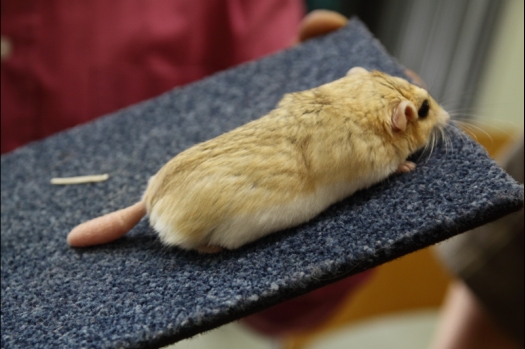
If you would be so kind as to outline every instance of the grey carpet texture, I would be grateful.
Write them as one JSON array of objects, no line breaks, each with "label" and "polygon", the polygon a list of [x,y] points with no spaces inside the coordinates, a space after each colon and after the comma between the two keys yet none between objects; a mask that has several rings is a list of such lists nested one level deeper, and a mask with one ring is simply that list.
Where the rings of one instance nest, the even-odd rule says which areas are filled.
[{"label": "grey carpet texture", "polygon": [[[483,149],[454,127],[449,129],[450,142],[438,144],[431,155],[414,156],[419,165],[414,172],[394,176],[331,207],[308,223],[267,237],[236,250],[209,255],[163,247],[145,218],[126,236],[110,244],[82,249],[69,248],[65,238],[70,229],[81,222],[132,204],[139,200],[149,177],[174,155],[199,142],[207,140],[263,115],[273,108],[284,93],[308,89],[341,77],[354,65],[403,76],[403,68],[392,59],[357,18],[342,30],[256,61],[226,71],[89,123],[19,149],[1,158],[1,307],[2,348],[151,348],[169,344],[232,321],[430,245],[510,213],[523,205],[523,189],[491,160]],[[51,186],[50,178],[82,175],[108,172],[111,177],[106,182],[66,186]]]}]

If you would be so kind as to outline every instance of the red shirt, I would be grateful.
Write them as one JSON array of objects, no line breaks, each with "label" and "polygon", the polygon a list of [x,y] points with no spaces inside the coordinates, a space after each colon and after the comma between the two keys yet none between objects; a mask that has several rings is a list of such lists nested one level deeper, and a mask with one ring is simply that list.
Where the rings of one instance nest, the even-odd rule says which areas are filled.
[{"label": "red shirt", "polygon": [[[1,0],[1,24],[2,46],[1,77],[1,149],[2,154],[22,145],[160,94],[171,89],[248,60],[254,59],[289,46],[297,40],[299,23],[304,13],[302,0],[108,0],[75,1],[71,0]],[[263,333],[277,335],[304,330],[317,325],[333,313],[349,290],[355,289],[369,274],[364,274],[339,282],[249,317],[246,322]]]},{"label": "red shirt", "polygon": [[304,13],[302,0],[273,0],[255,1],[233,0],[202,0],[196,1],[178,0],[91,0],[87,1],[53,0],[1,0],[2,63],[1,67],[1,152],[6,152],[27,143],[157,95],[173,88],[235,65],[276,51],[291,45],[297,36],[299,23]]}]

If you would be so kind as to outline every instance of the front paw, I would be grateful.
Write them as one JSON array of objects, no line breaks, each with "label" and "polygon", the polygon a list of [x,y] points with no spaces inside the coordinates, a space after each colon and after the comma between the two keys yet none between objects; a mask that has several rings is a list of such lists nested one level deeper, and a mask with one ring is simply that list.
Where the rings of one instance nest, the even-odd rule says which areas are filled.
[{"label": "front paw", "polygon": [[396,173],[407,173],[415,169],[416,168],[416,164],[413,162],[409,161],[405,161],[398,166]]}]

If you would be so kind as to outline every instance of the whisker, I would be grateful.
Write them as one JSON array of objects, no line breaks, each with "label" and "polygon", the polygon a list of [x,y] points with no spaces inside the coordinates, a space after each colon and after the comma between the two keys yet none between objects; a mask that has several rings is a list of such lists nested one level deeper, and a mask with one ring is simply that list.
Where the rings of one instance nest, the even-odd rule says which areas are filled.
[{"label": "whisker", "polygon": [[445,151],[445,155],[448,154],[449,149],[450,141],[445,133],[445,131],[443,127],[440,127],[438,130],[440,134],[441,139],[444,145]]},{"label": "whisker", "polygon": [[424,155],[426,152],[430,142],[430,139],[424,146],[420,153],[419,157],[417,158],[416,163],[419,163],[421,159]]},{"label": "whisker", "polygon": [[471,137],[473,139],[478,142],[478,138],[476,134],[472,129],[470,124],[464,122],[459,120],[454,120],[458,127]]},{"label": "whisker", "polygon": [[505,121],[512,127],[505,128],[498,126],[491,122],[486,121],[477,119],[472,123],[467,123],[470,125],[476,128],[476,124],[481,124],[481,126],[485,126],[501,132],[502,133],[510,137],[514,133],[510,130],[512,129],[513,130],[517,128],[517,125],[513,122],[506,120],[497,120],[500,121],[505,122]]},{"label": "whisker", "polygon": [[447,124],[445,127],[448,132],[452,134],[454,134],[460,137],[465,142],[469,142],[468,137],[465,133],[465,132],[460,129],[456,124],[456,121],[452,119],[451,123]]},{"label": "whisker", "polygon": [[453,98],[445,98],[447,99],[442,98],[440,99],[439,104],[443,106],[450,104],[455,105],[465,103],[472,97],[470,92],[464,92]]},{"label": "whisker", "polygon": [[[462,122],[464,126],[468,126],[475,130],[477,130],[486,136],[491,142],[491,146],[494,146],[494,141],[491,135],[482,128],[470,123]],[[476,140],[478,140],[477,138],[476,136]]]},{"label": "whisker", "polygon": [[432,139],[432,145],[431,152],[427,160],[428,163],[428,159],[429,161],[436,147],[437,141],[437,135],[438,134],[434,133]]},{"label": "whisker", "polygon": [[429,144],[430,146],[430,152],[427,157],[424,163],[425,164],[427,164],[428,161],[432,155],[435,145],[435,134],[433,131],[430,136]]},{"label": "whisker", "polygon": [[512,121],[499,118],[490,117],[490,121],[488,121],[489,115],[484,116],[480,111],[475,108],[464,108],[462,109],[448,110],[449,114],[452,119],[456,120],[460,119],[465,122],[476,125],[484,125],[491,128],[499,131],[503,133],[508,136],[512,135],[512,130],[516,129],[519,125]]}]

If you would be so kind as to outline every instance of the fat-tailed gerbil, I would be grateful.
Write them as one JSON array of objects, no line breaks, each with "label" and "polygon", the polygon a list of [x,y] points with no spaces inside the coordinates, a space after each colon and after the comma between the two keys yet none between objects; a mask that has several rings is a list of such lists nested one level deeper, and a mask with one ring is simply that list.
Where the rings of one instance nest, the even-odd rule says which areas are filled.
[{"label": "fat-tailed gerbil", "polygon": [[400,78],[355,67],[343,78],[310,90],[285,95],[276,108],[265,116],[213,139],[196,145],[184,151],[172,159],[151,178],[141,201],[130,207],[84,223],[72,230],[67,239],[71,246],[86,246],[109,242],[125,234],[146,214],[164,244],[211,253],[219,251],[223,248],[234,249],[268,234],[308,221],[332,204],[348,196],[383,180],[395,172],[407,172],[415,169],[415,164],[407,161],[408,156],[425,146],[433,132],[437,132],[447,124],[449,116],[426,91]]}]

